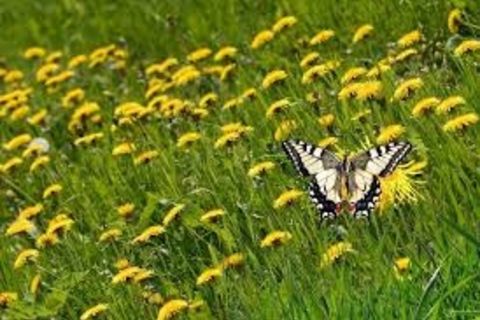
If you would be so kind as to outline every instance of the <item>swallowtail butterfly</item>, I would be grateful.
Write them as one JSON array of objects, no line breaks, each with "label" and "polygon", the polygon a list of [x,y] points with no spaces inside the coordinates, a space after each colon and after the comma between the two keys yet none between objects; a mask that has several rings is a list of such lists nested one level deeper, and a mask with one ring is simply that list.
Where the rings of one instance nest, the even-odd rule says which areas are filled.
[{"label": "swallowtail butterfly", "polygon": [[376,147],[352,157],[347,157],[340,159],[333,153],[327,150],[299,140],[290,140],[282,142],[282,147],[297,169],[302,176],[310,177],[309,192],[310,197],[320,214],[322,218],[335,218],[340,212],[344,203],[348,203],[348,210],[356,217],[368,217],[375,207],[381,192],[379,177],[385,177],[391,173],[412,148],[408,142],[393,142]]}]

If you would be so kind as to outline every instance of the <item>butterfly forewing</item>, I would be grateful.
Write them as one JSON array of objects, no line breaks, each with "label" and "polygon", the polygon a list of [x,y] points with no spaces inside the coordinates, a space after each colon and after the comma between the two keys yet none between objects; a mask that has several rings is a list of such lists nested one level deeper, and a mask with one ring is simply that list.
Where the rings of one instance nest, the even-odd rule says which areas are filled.
[{"label": "butterfly forewing", "polygon": [[391,143],[373,148],[352,159],[352,163],[354,168],[365,170],[376,176],[384,177],[392,172],[411,149],[411,145],[407,142],[391,142]]},{"label": "butterfly forewing", "polygon": [[327,169],[335,168],[340,162],[340,161],[334,154],[329,151],[301,141],[295,140],[289,140],[282,143],[283,149],[294,164],[295,167],[300,174],[304,176],[310,176],[315,175]]}]

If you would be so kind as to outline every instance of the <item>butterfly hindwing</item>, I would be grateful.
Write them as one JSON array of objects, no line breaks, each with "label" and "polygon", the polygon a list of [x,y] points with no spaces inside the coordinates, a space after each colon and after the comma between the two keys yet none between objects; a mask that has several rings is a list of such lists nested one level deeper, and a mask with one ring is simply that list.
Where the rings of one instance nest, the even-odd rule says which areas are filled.
[{"label": "butterfly hindwing", "polygon": [[[358,218],[363,217],[368,217],[375,208],[381,193],[380,183],[378,177],[366,171],[358,169],[353,172],[349,177],[349,184],[353,190],[353,191],[349,200],[350,206],[353,216]],[[351,178],[354,181],[350,181]]]}]

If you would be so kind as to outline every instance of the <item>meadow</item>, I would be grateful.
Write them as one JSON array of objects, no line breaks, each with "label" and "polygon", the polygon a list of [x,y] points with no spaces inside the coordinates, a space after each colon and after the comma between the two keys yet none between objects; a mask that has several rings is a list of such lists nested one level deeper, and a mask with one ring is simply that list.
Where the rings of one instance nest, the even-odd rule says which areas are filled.
[{"label": "meadow", "polygon": [[[272,1],[218,0],[75,1],[69,0],[36,2],[21,0],[0,3],[0,319],[480,319],[480,196],[480,4],[474,1],[412,0],[379,1],[367,0]],[[308,179],[300,177],[280,146],[285,139],[300,139],[347,156],[393,141],[409,141],[414,148],[391,175],[381,179],[381,200],[369,219],[355,219],[346,212],[333,221],[322,221],[307,192]]]}]

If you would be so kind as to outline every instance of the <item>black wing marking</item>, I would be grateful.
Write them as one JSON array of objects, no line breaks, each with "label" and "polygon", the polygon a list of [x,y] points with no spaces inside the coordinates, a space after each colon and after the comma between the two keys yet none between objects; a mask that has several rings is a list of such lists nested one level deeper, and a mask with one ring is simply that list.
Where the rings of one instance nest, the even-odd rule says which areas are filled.
[{"label": "black wing marking", "polygon": [[327,169],[334,168],[340,163],[340,160],[331,152],[327,150],[299,140],[290,140],[282,142],[282,148],[294,164],[298,172],[303,176],[310,176],[315,175]]},{"label": "black wing marking", "polygon": [[391,142],[391,143],[373,148],[352,159],[353,168],[358,168],[369,172],[374,175],[382,177],[389,175],[398,165],[403,158],[408,154],[412,147],[410,143],[406,142]]}]

